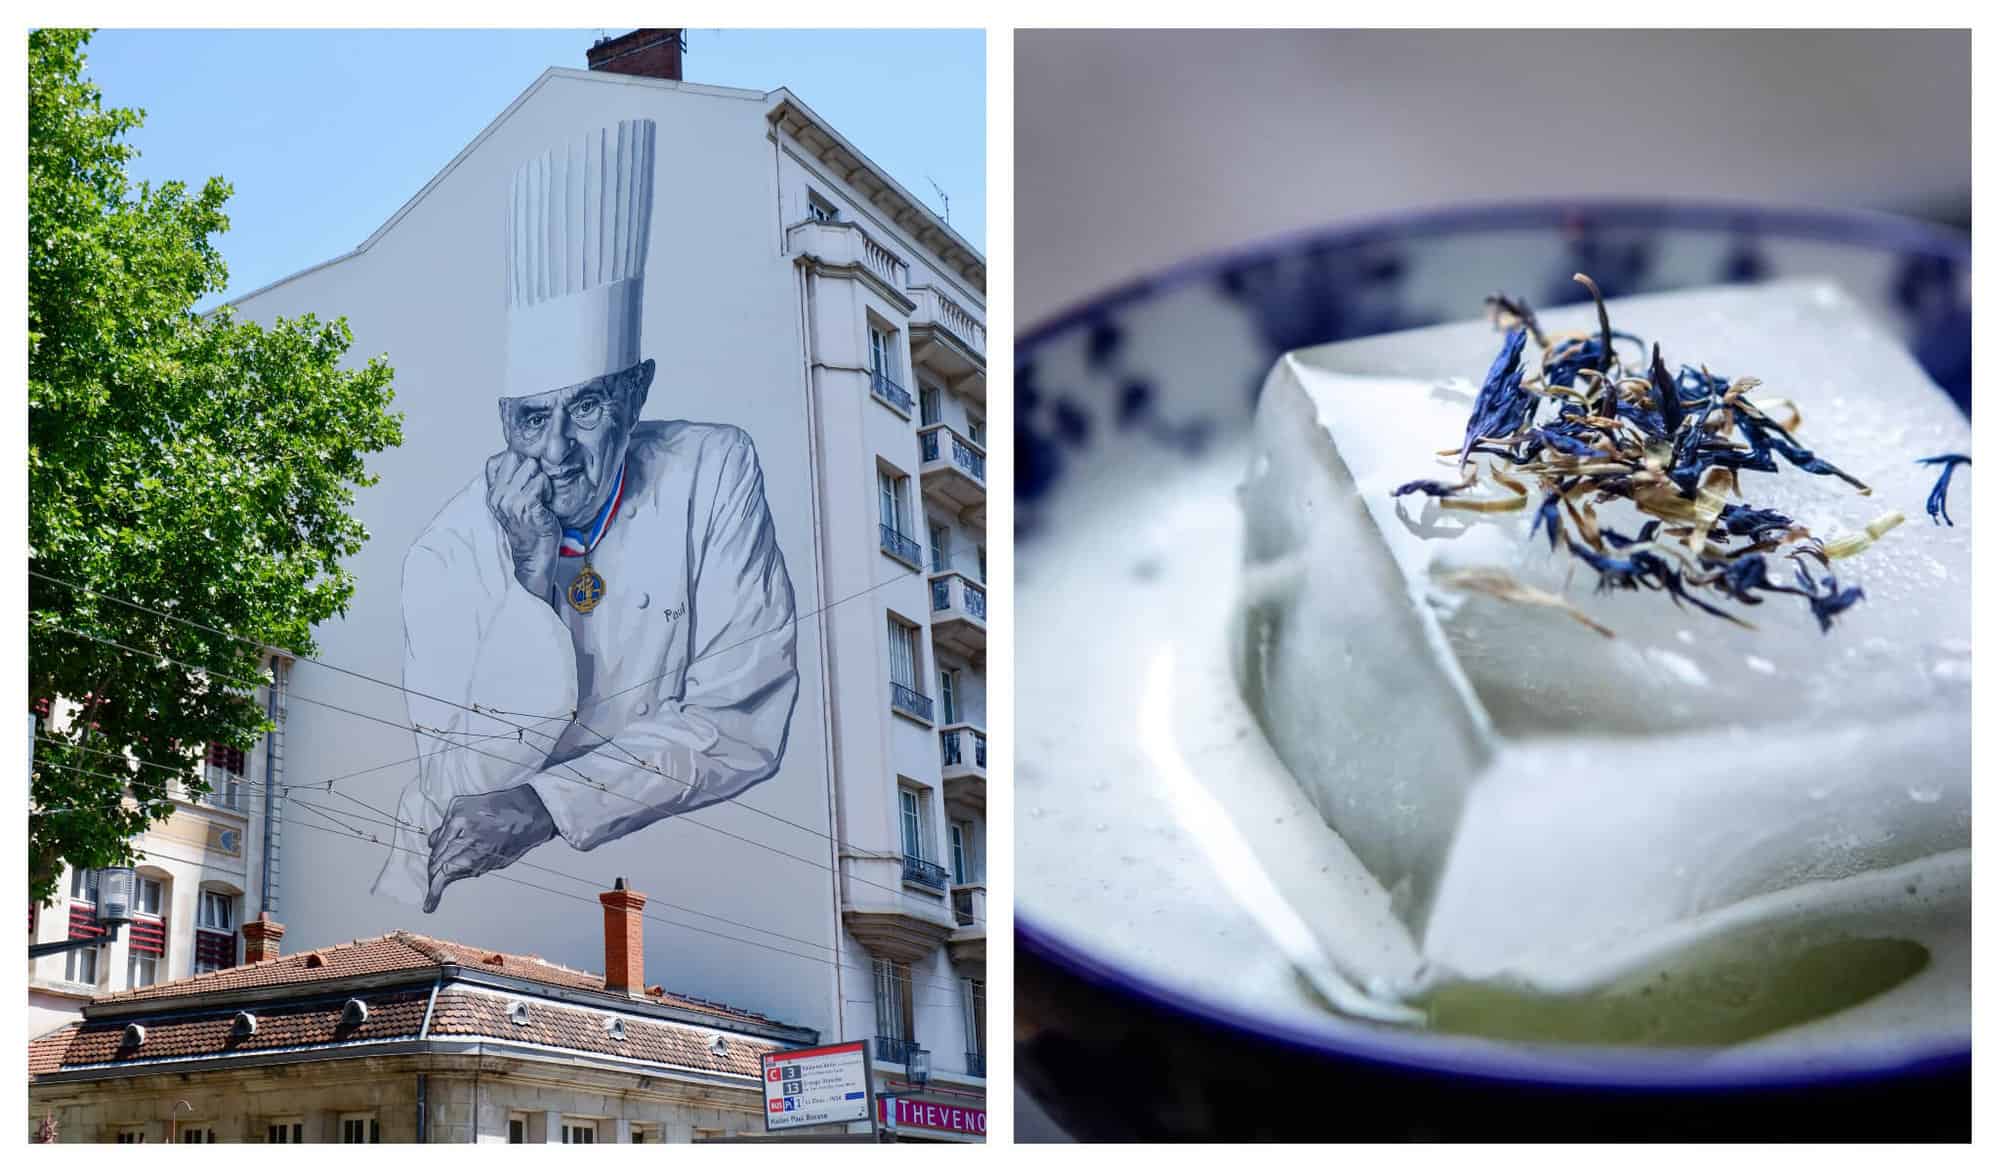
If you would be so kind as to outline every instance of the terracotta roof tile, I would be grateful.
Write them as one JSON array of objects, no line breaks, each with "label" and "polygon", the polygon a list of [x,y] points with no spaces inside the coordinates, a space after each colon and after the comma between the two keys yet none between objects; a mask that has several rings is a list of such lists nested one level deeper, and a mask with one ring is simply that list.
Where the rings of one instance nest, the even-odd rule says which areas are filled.
[{"label": "terracotta roof tile", "polygon": [[401,932],[381,936],[165,982],[98,998],[93,1004],[119,1004],[234,990],[262,989],[298,983],[376,975],[390,972],[436,968],[436,959],[412,946]]},{"label": "terracotta roof tile", "polygon": [[528,1002],[528,1022],[516,1026],[507,1013],[511,999],[501,994],[465,989],[448,989],[438,997],[430,1036],[475,1035],[611,1055],[638,1061],[663,1063],[711,1073],[760,1078],[762,1055],[780,1047],[733,1036],[722,1056],[711,1052],[712,1030],[640,1017],[620,1017],[626,1033],[623,1040],[614,1039],[605,1028],[606,1018],[617,1015],[594,1009],[561,1006],[539,1001]]},{"label": "terracotta roof tile", "polygon": [[138,1061],[240,1054],[302,1046],[414,1038],[420,1030],[430,995],[429,988],[364,998],[370,1010],[366,1022],[349,1028],[339,1024],[346,997],[320,999],[308,1005],[256,1010],[257,1028],[250,1036],[239,1036],[232,1031],[236,1010],[227,1008],[196,1015],[144,1023],[146,1038],[138,1048],[123,1045],[127,1020],[87,1021],[79,1023],[63,1051],[59,1065],[63,1068],[125,1060]]},{"label": "terracotta roof tile", "polygon": [[[93,1004],[126,1004],[236,990],[262,990],[293,984],[396,973],[431,971],[447,963],[469,970],[511,976],[559,987],[604,993],[603,975],[565,967],[535,956],[504,953],[401,931],[384,935],[122,992],[97,999]],[[640,1001],[698,1012],[750,1025],[777,1026],[781,1024],[766,1016],[699,998],[650,990]]]},{"label": "terracotta roof tile", "polygon": [[29,1044],[29,1078],[57,1070],[62,1064],[63,1056],[80,1028],[78,1023],[71,1023],[32,1040]]}]

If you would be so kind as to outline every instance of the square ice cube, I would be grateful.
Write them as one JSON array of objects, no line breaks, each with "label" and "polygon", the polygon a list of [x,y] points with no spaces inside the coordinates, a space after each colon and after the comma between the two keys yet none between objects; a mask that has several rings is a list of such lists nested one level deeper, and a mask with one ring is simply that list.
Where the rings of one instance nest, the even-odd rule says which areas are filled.
[{"label": "square ice cube", "polygon": [[[1779,595],[1754,608],[1724,603],[1756,627],[1738,628],[1649,590],[1595,594],[1596,572],[1529,533],[1533,512],[1469,513],[1390,491],[1413,478],[1455,479],[1455,457],[1476,388],[1502,337],[1478,320],[1299,351],[1281,358],[1262,391],[1244,500],[1246,554],[1242,684],[1276,750],[1336,830],[1385,887],[1438,972],[1554,990],[1589,988],[1639,962],[1751,919],[1803,918],[1803,908],[1870,900],[1913,865],[1934,880],[1961,874],[1970,843],[1971,498],[1963,471],[1951,498],[1955,527],[1933,526],[1923,509],[1936,473],[1917,458],[1971,449],[1969,423],[1891,336],[1832,284],[1799,283],[1629,298],[1609,303],[1612,326],[1662,346],[1667,365],[1763,379],[1758,395],[1796,402],[1799,440],[1870,486],[1872,493],[1780,463],[1779,473],[1741,473],[1743,502],[1784,512],[1825,538],[1858,531],[1892,509],[1909,519],[1833,571],[1868,595],[1824,635],[1802,600]],[[1609,639],[1560,611],[1445,588],[1439,575],[1486,567],[1564,599],[1615,634]],[[1547,331],[1595,331],[1595,311],[1588,304],[1543,314]],[[1629,535],[1643,518],[1620,502],[1600,515]]]}]

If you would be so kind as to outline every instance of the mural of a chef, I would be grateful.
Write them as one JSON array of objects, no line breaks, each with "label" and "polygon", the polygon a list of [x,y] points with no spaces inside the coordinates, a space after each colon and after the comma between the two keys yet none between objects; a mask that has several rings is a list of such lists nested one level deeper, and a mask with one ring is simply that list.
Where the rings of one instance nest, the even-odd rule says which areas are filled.
[{"label": "mural of a chef", "polygon": [[734,426],[641,418],[657,368],[641,351],[641,311],[653,191],[655,123],[631,119],[565,141],[518,168],[511,185],[505,377],[496,400],[503,444],[419,534],[405,558],[402,595],[409,714],[424,758],[397,811],[402,827],[374,889],[435,910],[450,883],[510,865],[552,837],[587,851],[673,815],[727,800],[775,774],[783,755],[798,691],[794,594],[768,509],[755,446]]}]

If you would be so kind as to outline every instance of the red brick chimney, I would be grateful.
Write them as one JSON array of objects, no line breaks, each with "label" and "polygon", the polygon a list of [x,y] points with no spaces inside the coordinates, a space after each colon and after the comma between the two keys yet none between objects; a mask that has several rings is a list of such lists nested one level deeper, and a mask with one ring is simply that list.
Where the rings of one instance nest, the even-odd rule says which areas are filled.
[{"label": "red brick chimney", "polygon": [[598,898],[604,909],[605,979],[606,992],[636,997],[644,996],[643,908],[647,900],[645,895],[627,889],[624,878],[616,879],[613,891],[600,893]]},{"label": "red brick chimney", "polygon": [[682,80],[682,29],[638,29],[618,37],[602,39],[587,50],[588,69],[593,70],[678,81]]},{"label": "red brick chimney", "polygon": [[243,924],[242,932],[245,939],[245,963],[250,964],[278,958],[280,954],[280,942],[285,930],[282,924],[270,918],[269,912],[263,912],[255,919]]}]

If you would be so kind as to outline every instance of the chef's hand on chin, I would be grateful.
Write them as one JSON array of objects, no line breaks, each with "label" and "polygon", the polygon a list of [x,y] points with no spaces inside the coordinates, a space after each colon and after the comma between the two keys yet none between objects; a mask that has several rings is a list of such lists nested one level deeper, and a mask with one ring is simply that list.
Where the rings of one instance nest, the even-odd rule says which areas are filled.
[{"label": "chef's hand on chin", "polygon": [[457,797],[449,804],[443,821],[430,835],[429,885],[423,911],[434,912],[445,888],[453,882],[512,864],[529,850],[555,836],[556,829],[548,811],[531,786],[523,785],[505,790]]},{"label": "chef's hand on chin", "polygon": [[504,530],[512,554],[515,576],[522,586],[535,596],[554,606],[554,579],[561,538],[561,525],[549,507],[554,487],[536,459],[507,450],[490,457],[486,463],[487,505]]}]

